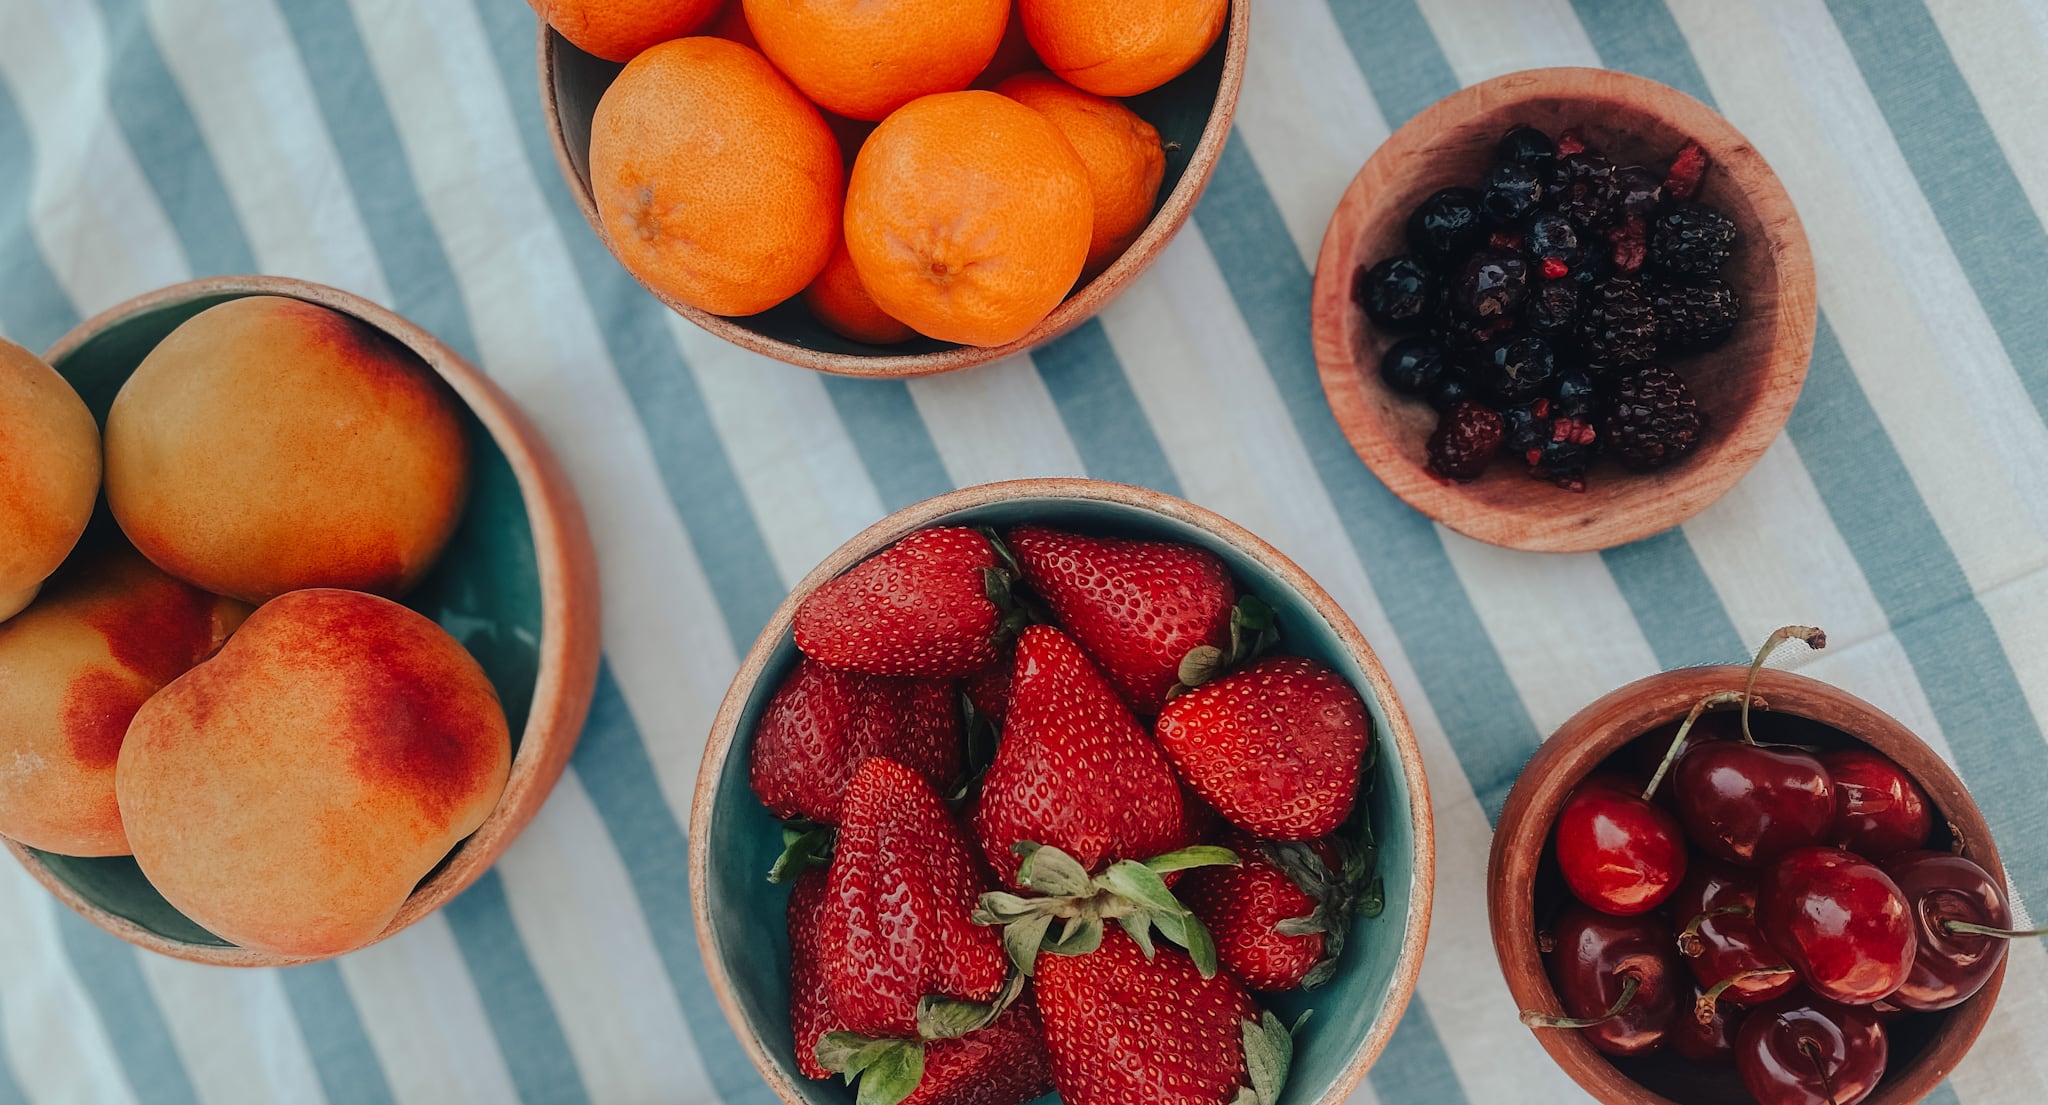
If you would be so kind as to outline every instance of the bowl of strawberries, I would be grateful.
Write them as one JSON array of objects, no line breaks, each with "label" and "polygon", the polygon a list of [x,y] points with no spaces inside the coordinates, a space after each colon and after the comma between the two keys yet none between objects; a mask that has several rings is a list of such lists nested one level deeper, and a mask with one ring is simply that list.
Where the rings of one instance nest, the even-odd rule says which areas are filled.
[{"label": "bowl of strawberries", "polygon": [[1823,632],[1793,625],[1775,632],[1748,667],[1703,667],[1657,674],[1612,692],[1567,721],[1521,773],[1499,820],[1489,870],[1489,911],[1497,956],[1527,1023],[1561,1067],[1607,1105],[1906,1105],[1924,1098],[1960,1061],[1988,1020],[2003,980],[2008,940],[2040,934],[2016,931],[2004,873],[1987,823],[1959,777],[1932,748],[1895,719],[1836,686],[1762,665],[1773,649],[1789,639],[1824,648]]},{"label": "bowl of strawberries", "polygon": [[792,1105],[1188,1101],[1332,1105],[1349,1095],[1387,1042],[1412,992],[1427,932],[1433,873],[1431,808],[1417,744],[1389,680],[1363,636],[1333,600],[1282,553],[1218,515],[1158,492],[1096,481],[1041,479],[953,491],[890,516],[848,542],[795,587],[745,659],[711,731],[691,816],[692,902],[708,976],[742,1044],[779,1099]]}]

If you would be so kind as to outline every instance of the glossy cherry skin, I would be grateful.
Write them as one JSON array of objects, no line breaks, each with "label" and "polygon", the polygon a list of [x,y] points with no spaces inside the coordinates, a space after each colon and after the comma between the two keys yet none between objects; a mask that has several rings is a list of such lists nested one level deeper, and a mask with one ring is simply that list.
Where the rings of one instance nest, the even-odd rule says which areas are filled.
[{"label": "glossy cherry skin", "polygon": [[1689,838],[1705,852],[1741,866],[1761,865],[1794,848],[1821,842],[1830,824],[1835,803],[1828,772],[1814,756],[1793,749],[1767,748],[1738,741],[1712,741],[1690,747],[1677,764],[1673,780],[1680,816]]},{"label": "glossy cherry skin", "polygon": [[1950,1008],[1971,998],[1986,985],[2006,957],[2008,939],[1947,930],[1945,921],[1961,921],[1999,929],[2011,929],[2012,918],[2002,886],[1983,868],[1965,857],[1929,851],[1908,851],[1891,857],[1883,866],[1905,895],[1918,945],[1913,965],[1904,983],[1886,1000],[1904,1009],[1927,1012]]},{"label": "glossy cherry skin", "polygon": [[1639,990],[1629,1006],[1612,1020],[1580,1031],[1594,1048],[1614,1056],[1640,1055],[1660,1047],[1673,1028],[1693,988],[1673,949],[1666,922],[1655,914],[1616,918],[1576,902],[1567,904],[1554,923],[1549,973],[1567,1015],[1577,1018],[1598,1018],[1621,996],[1629,976],[1639,979]]},{"label": "glossy cherry skin", "polygon": [[1916,956],[1915,924],[1901,889],[1876,865],[1845,850],[1811,846],[1786,853],[1765,871],[1759,885],[1755,917],[1763,934],[1817,994],[1836,1003],[1864,1006],[1889,996],[1909,977]]},{"label": "glossy cherry skin", "polygon": [[1582,784],[1567,798],[1556,820],[1556,855],[1566,884],[1581,902],[1612,915],[1633,916],[1655,909],[1675,890],[1686,871],[1688,854],[1681,825],[1670,813],[1642,799],[1639,789],[1618,776],[1595,775]]},{"label": "glossy cherry skin", "polygon": [[1894,761],[1869,749],[1846,749],[1822,753],[1818,758],[1828,772],[1835,789],[1835,811],[1825,841],[1879,862],[1898,852],[1925,847],[1933,827],[1931,805],[1924,792]]},{"label": "glossy cherry skin", "polygon": [[[1725,1002],[1716,1005],[1712,1019],[1704,1024],[1681,1011],[1670,1037],[1671,1046],[1679,1055],[1696,1062],[1710,1064],[1733,1064],[1735,1060],[1735,1043],[1745,1016],[1744,1011]],[[1699,990],[1694,990],[1694,1001],[1698,998]]]},{"label": "glossy cherry skin", "polygon": [[[1753,971],[1786,966],[1786,958],[1764,938],[1754,918],[1758,874],[1711,858],[1696,860],[1691,871],[1671,900],[1669,911],[1681,956],[1702,989]],[[1797,974],[1787,973],[1744,978],[1719,993],[1717,1004],[1754,1005],[1786,995],[1799,985]],[[1752,915],[1717,915],[1701,920],[1691,935],[1684,932],[1695,919],[1712,910],[1737,907],[1748,909]]]},{"label": "glossy cherry skin", "polygon": [[1888,1038],[1877,1017],[1866,1008],[1843,1006],[1794,996],[1749,1012],[1736,1039],[1736,1064],[1745,1086],[1760,1105],[1856,1105],[1869,1096],[1883,1078],[1888,1058]]}]

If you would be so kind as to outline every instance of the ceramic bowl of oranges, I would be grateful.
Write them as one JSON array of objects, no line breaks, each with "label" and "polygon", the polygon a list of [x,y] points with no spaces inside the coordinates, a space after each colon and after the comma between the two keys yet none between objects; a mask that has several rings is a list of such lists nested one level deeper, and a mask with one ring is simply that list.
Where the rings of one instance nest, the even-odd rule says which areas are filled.
[{"label": "ceramic bowl of oranges", "polygon": [[979,365],[1051,340],[1094,315],[1150,264],[1186,220],[1220,155],[1242,80],[1249,20],[1247,0],[1132,4],[1118,0],[932,0],[876,5],[820,0],[698,0],[620,5],[596,0],[537,0],[542,104],[561,167],[584,214],[619,262],[661,301],[699,326],[741,347],[815,370],[853,376],[914,377]]}]

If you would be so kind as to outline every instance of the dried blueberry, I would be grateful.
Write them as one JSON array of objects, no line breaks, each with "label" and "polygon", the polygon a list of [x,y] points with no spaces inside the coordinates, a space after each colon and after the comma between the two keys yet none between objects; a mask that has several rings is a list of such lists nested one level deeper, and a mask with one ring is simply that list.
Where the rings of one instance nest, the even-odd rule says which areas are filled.
[{"label": "dried blueberry", "polygon": [[1582,243],[1580,233],[1570,220],[1560,213],[1551,211],[1539,211],[1529,218],[1524,235],[1523,247],[1541,271],[1545,262],[1555,260],[1569,270],[1578,268],[1584,259],[1586,251]]},{"label": "dried blueberry", "polygon": [[1440,412],[1447,411],[1461,403],[1479,399],[1479,391],[1462,371],[1448,368],[1439,378],[1428,394],[1428,402]]},{"label": "dried blueberry", "polygon": [[1523,335],[1496,339],[1487,346],[1482,363],[1475,374],[1475,380],[1496,400],[1503,403],[1516,403],[1541,396],[1550,385],[1558,370],[1554,351],[1549,342],[1539,336]]},{"label": "dried blueberry", "polygon": [[1437,289],[1434,276],[1412,257],[1403,255],[1383,260],[1369,269],[1361,268],[1356,275],[1353,288],[1353,299],[1376,325],[1391,331],[1407,331],[1421,328],[1427,321]]},{"label": "dried blueberry", "polygon": [[1541,449],[1548,441],[1551,430],[1551,401],[1540,398],[1500,409],[1504,424],[1502,452],[1528,463],[1529,455]]},{"label": "dried blueberry", "polygon": [[1557,145],[1548,135],[1532,126],[1522,124],[1511,128],[1500,140],[1495,149],[1495,162],[1502,164],[1524,165],[1543,173],[1553,165],[1557,156]]},{"label": "dried blueberry", "polygon": [[1441,342],[1431,337],[1419,336],[1404,339],[1392,345],[1382,357],[1380,369],[1383,380],[1396,391],[1408,395],[1423,396],[1429,394],[1444,373],[1447,359],[1446,350]]},{"label": "dried blueberry", "polygon": [[1539,205],[1543,192],[1543,180],[1535,168],[1519,164],[1499,164],[1491,168],[1482,179],[1481,208],[1488,219],[1497,227],[1518,227]]},{"label": "dried blueberry", "polygon": [[1451,289],[1452,307],[1460,315],[1471,320],[1489,323],[1509,321],[1519,309],[1526,295],[1528,282],[1528,264],[1518,253],[1488,248],[1468,258]]},{"label": "dried blueberry", "polygon": [[1617,209],[1620,218],[1639,218],[1647,223],[1663,200],[1664,184],[1663,178],[1653,170],[1637,165],[1615,170],[1614,179],[1617,191]]},{"label": "dried blueberry", "polygon": [[1469,188],[1446,188],[1431,195],[1412,212],[1406,224],[1406,238],[1413,254],[1427,264],[1440,269],[1449,269],[1484,243],[1487,233],[1480,210],[1480,192]]},{"label": "dried blueberry", "polygon": [[1575,335],[1579,319],[1580,285],[1567,279],[1543,281],[1535,286],[1528,298],[1523,317],[1524,325],[1533,333],[1552,340],[1569,338]]},{"label": "dried blueberry", "polygon": [[1602,406],[1601,394],[1592,376],[1583,369],[1573,368],[1559,374],[1553,384],[1551,396],[1553,403],[1552,413],[1555,417],[1587,422],[1592,422]]}]

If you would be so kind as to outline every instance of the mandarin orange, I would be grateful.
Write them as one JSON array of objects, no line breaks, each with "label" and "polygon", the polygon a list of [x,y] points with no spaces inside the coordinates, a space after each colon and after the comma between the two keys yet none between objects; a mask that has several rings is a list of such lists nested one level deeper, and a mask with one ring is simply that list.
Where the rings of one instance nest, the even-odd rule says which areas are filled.
[{"label": "mandarin orange", "polygon": [[824,270],[803,293],[804,302],[827,329],[851,340],[876,345],[888,345],[903,342],[915,335],[911,328],[884,312],[862,284],[843,242],[834,251]]},{"label": "mandarin orange", "polygon": [[716,12],[722,0],[528,0],[544,20],[577,47],[602,59],[624,63],[653,45],[697,32]]},{"label": "mandarin orange", "polygon": [[1009,0],[767,0],[743,0],[747,20],[762,49],[783,73],[822,109],[851,118],[876,121],[919,96],[964,89],[987,67],[1004,35],[1010,11]]},{"label": "mandarin orange", "polygon": [[1192,67],[1213,46],[1228,20],[1229,0],[1018,0],[1029,43],[1051,71],[1073,85],[1099,95],[1117,97],[1137,95],[1166,83]]},{"label": "mandarin orange", "polygon": [[1024,336],[1065,298],[1085,264],[1093,226],[1093,203],[1086,169],[1072,145],[1046,117],[1009,98],[987,91],[963,91],[920,98],[885,119],[861,149],[849,182],[845,221],[846,245],[863,284],[884,311],[930,337],[972,345],[1001,346]]},{"label": "mandarin orange", "polygon": [[623,265],[655,292],[717,315],[748,315],[767,309],[803,290],[823,268],[834,246],[846,173],[838,144],[822,116],[760,53],[720,38],[698,37],[663,43],[634,58],[606,91],[593,118],[590,151],[592,189],[605,232]]},{"label": "mandarin orange", "polygon": [[1041,70],[1017,75],[999,84],[994,91],[1018,101],[1046,116],[1067,137],[1086,168],[1093,198],[1094,224],[1084,275],[1092,275],[1109,266],[1136,240],[1150,220],[1164,174],[1166,153],[1156,129],[1123,104],[1082,91]]}]

